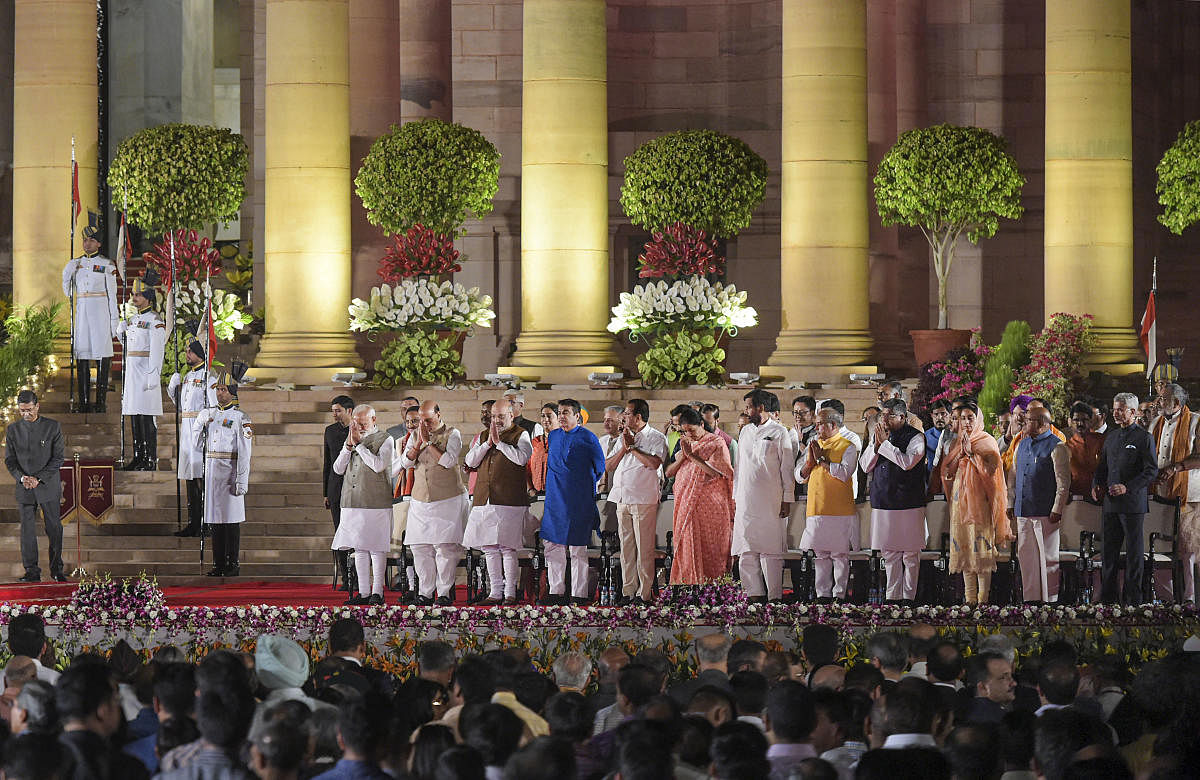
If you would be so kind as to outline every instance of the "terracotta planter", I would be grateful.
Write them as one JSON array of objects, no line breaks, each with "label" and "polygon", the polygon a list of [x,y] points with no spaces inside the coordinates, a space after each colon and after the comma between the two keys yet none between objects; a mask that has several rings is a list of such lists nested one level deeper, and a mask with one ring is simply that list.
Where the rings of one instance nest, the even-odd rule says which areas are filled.
[{"label": "terracotta planter", "polygon": [[943,329],[931,330],[910,330],[909,333],[913,341],[915,357],[918,369],[925,364],[939,360],[945,356],[947,352],[955,348],[969,346],[971,335],[971,330]]}]

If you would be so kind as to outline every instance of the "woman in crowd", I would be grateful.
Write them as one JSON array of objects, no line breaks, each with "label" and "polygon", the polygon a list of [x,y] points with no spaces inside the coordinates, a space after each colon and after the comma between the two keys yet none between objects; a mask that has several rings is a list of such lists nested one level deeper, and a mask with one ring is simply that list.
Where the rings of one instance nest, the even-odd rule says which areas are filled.
[{"label": "woman in crowd", "polygon": [[975,401],[959,401],[954,411],[958,421],[958,435],[948,451],[942,474],[943,482],[950,484],[950,573],[963,572],[967,604],[987,603],[992,575],[996,568],[997,546],[1008,542],[1013,538],[1006,512],[1007,496],[1001,455],[994,438],[984,431],[983,418]]},{"label": "woman in crowd", "polygon": [[549,434],[560,427],[557,414],[557,406],[552,403],[545,403],[540,411],[540,418],[543,434],[532,438],[533,451],[528,463],[530,490],[532,495],[544,493],[546,484],[546,473],[548,461]]},{"label": "woman in crowd", "polygon": [[718,434],[707,429],[701,415],[692,408],[680,410],[679,419],[681,433],[679,454],[667,468],[666,477],[675,477],[673,526],[674,562],[671,573],[671,584],[703,584],[722,576],[728,569],[732,517],[733,513],[732,484],[733,469],[727,445]]}]

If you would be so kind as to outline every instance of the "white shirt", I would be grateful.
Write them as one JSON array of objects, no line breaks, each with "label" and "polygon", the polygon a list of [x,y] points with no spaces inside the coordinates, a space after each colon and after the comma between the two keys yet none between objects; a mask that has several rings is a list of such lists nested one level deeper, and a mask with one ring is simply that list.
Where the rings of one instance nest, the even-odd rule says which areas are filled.
[{"label": "white shirt", "polygon": [[[608,500],[617,503],[631,505],[658,504],[660,497],[658,467],[650,468],[631,451],[636,449],[649,456],[659,458],[660,463],[667,458],[667,439],[663,433],[646,424],[634,437],[633,446],[622,457],[613,471]],[[619,441],[613,446],[614,454],[624,446],[624,441]]]},{"label": "white shirt", "polygon": [[[843,425],[839,431],[839,435],[851,442],[854,448],[855,458],[863,451],[863,444],[860,436]],[[859,487],[857,479],[851,479],[853,497],[857,500]],[[852,469],[851,474],[854,474]],[[855,464],[857,467],[857,460]]]},{"label": "white shirt", "polygon": [[877,449],[873,437],[863,450],[858,464],[865,472],[870,473],[877,464],[880,457],[886,458],[905,470],[910,470],[923,460],[925,455],[924,435],[912,437],[905,450],[901,451],[889,441],[884,441]]},{"label": "white shirt", "polygon": [[928,747],[937,749],[937,745],[932,735],[925,733],[906,733],[904,734],[895,734],[887,737],[882,747],[884,749],[899,749]]},{"label": "white shirt", "polygon": [[[1180,419],[1182,415],[1178,410],[1173,417],[1169,418],[1162,414],[1151,423],[1150,430],[1152,436],[1158,424],[1158,419],[1164,419],[1161,435],[1156,443],[1157,464],[1160,469],[1172,463],[1173,444]],[[1192,503],[1200,501],[1200,468],[1188,471],[1188,494],[1185,501]],[[1191,439],[1190,455],[1197,451],[1196,444],[1197,428],[1200,423],[1200,414],[1193,412],[1191,419],[1190,429],[1187,434]],[[1166,497],[1170,488],[1170,480],[1165,480],[1156,487],[1155,492],[1160,496]]]}]

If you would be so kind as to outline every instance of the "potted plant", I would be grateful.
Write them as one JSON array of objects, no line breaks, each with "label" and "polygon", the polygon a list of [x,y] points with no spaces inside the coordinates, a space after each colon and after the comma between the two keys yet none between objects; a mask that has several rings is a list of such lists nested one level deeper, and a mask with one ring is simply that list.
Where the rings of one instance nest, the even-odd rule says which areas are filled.
[{"label": "potted plant", "polygon": [[1024,212],[1019,199],[1025,180],[1007,149],[1004,139],[984,129],[945,124],[905,131],[881,161],[874,180],[874,195],[882,225],[901,224],[919,228],[929,243],[933,267],[938,281],[938,330],[911,330],[918,366],[942,357],[949,348],[969,343],[970,330],[949,330],[948,321],[947,284],[959,239],[963,234],[973,243],[996,234],[1000,217],[1016,219]]},{"label": "potted plant", "polygon": [[1163,211],[1157,220],[1177,236],[1200,219],[1200,120],[1195,120],[1185,125],[1172,145],[1166,150],[1156,168],[1157,176],[1156,192]]},{"label": "potted plant", "polygon": [[613,333],[628,331],[631,342],[646,341],[648,348],[637,360],[643,384],[650,387],[672,384],[706,384],[720,380],[724,372],[724,342],[741,328],[756,325],[757,312],[746,304],[747,294],[723,283],[726,263],[719,240],[733,237],[748,224],[765,194],[767,163],[741,140],[709,129],[670,133],[646,142],[624,161],[625,175],[621,191],[621,205],[633,224],[652,232],[639,259],[639,278],[660,280],[636,285],[631,293],[622,293],[608,328]]}]

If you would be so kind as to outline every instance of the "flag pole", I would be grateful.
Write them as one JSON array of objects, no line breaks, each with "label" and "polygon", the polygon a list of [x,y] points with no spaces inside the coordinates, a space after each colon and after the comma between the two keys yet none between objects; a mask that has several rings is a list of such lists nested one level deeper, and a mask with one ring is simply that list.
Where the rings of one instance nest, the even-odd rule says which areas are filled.
[{"label": "flag pole", "polygon": [[[123,238],[119,237],[118,256],[121,262],[119,263],[120,277],[119,287],[123,285],[127,293],[128,287],[125,273],[126,259],[125,254],[127,237]],[[122,381],[124,386],[127,369],[127,335],[124,327],[120,336],[120,343],[122,355]],[[123,468],[126,462],[126,440],[124,414],[120,415],[120,439],[121,453],[120,462]],[[126,221],[127,207],[127,190],[123,184],[122,189],[122,223]],[[123,324],[125,318],[125,311],[123,302],[118,300],[118,315]],[[122,388],[122,396],[124,396],[124,388]]]},{"label": "flag pole", "polygon": [[[76,396],[76,378],[75,319],[76,285],[78,266],[72,271],[69,299],[71,334],[70,347],[69,409],[71,413],[77,412],[78,400]],[[71,142],[70,230],[70,257],[69,262],[75,262],[74,245],[77,215],[76,204],[76,192],[77,170],[75,137],[72,135]]]},{"label": "flag pole", "polygon": [[[1152,346],[1153,354],[1148,356],[1148,364],[1147,377],[1149,388],[1149,400],[1154,401],[1154,373],[1157,363],[1157,343],[1156,326],[1157,314],[1155,311],[1155,337]],[[1157,280],[1157,256],[1154,256],[1152,263],[1152,283],[1151,296],[1155,301],[1156,306]]]}]

